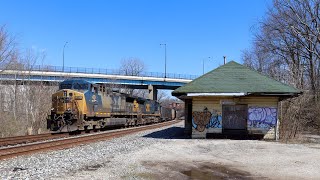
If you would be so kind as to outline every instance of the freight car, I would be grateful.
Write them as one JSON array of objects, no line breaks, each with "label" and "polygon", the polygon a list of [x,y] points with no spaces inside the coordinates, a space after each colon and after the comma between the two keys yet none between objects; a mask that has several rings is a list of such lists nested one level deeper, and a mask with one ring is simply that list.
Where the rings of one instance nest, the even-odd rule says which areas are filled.
[{"label": "freight car", "polygon": [[157,101],[131,96],[127,94],[112,91],[112,89],[103,84],[96,84],[81,80],[70,79],[64,81],[59,84],[59,90],[52,95],[52,107],[51,112],[47,119],[47,128],[54,132],[73,132],[93,130],[110,127],[120,126],[124,127],[142,125],[160,122],[161,121],[169,119],[160,115],[162,109]]},{"label": "freight car", "polygon": [[175,119],[176,117],[176,113],[175,109],[170,108],[168,107],[164,107],[162,106],[160,110],[161,110],[161,117],[162,121],[166,121]]}]

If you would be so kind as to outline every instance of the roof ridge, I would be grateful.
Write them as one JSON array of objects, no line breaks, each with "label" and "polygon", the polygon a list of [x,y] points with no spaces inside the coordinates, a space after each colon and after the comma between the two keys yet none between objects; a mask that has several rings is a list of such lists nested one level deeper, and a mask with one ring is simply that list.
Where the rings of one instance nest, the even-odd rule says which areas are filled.
[{"label": "roof ridge", "polygon": [[185,85],[175,90],[173,93],[206,92],[242,92],[253,93],[258,92],[263,93],[298,93],[302,92],[298,89],[275,79],[254,69],[252,69],[244,65],[234,61],[231,61],[210,71],[197,78]]},{"label": "roof ridge", "polygon": [[272,78],[266,74],[263,74],[263,73],[249,67],[244,65],[241,65],[246,68],[247,68],[247,69],[257,73],[265,77],[266,77],[271,80],[281,83],[283,85],[287,86],[291,88],[293,88],[299,91],[301,90],[297,88],[289,85],[280,81],[276,80],[277,79]]},{"label": "roof ridge", "polygon": [[233,62],[234,63],[238,64],[240,63],[236,63],[236,62],[232,60],[232,61],[229,62],[214,69],[213,69],[210,71],[206,73],[195,79],[188,83],[189,84],[193,84],[195,80],[197,80],[204,77],[208,74],[210,74],[210,73],[219,69],[222,67],[224,67],[224,66]]}]

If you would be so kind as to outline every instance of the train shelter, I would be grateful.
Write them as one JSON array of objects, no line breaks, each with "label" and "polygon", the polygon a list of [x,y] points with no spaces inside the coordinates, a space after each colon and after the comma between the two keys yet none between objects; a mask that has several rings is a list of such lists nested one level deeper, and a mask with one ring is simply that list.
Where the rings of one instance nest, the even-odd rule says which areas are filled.
[{"label": "train shelter", "polygon": [[211,135],[218,134],[233,135],[258,135],[265,139],[277,139],[279,126],[279,112],[278,107],[280,101],[299,95],[301,91],[295,88],[261,74],[260,73],[238,63],[232,61],[207,73],[185,85],[173,91],[172,95],[177,97],[185,102],[185,133],[189,134],[193,138],[205,138]]}]

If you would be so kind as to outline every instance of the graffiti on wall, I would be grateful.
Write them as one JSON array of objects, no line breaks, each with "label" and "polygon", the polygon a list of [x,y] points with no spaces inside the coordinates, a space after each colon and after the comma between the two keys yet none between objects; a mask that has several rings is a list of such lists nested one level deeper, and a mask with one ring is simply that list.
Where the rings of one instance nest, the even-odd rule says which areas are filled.
[{"label": "graffiti on wall", "polygon": [[210,122],[211,116],[212,115],[210,111],[205,107],[203,111],[202,112],[200,111],[194,111],[192,114],[192,123],[194,128],[200,132],[203,132],[205,129],[206,125]]},{"label": "graffiti on wall", "polygon": [[214,110],[213,111],[210,121],[206,126],[206,128],[222,128],[222,116],[218,114],[218,112]]},{"label": "graffiti on wall", "polygon": [[277,120],[277,108],[271,107],[250,107],[248,110],[249,119],[248,120],[248,127],[260,128],[265,129],[269,129],[273,127],[275,127]]},{"label": "graffiti on wall", "polygon": [[205,107],[203,111],[194,111],[192,114],[192,124],[194,128],[200,132],[202,132],[206,129],[204,128],[222,128],[222,116],[218,114],[214,109],[212,114],[206,107]]}]

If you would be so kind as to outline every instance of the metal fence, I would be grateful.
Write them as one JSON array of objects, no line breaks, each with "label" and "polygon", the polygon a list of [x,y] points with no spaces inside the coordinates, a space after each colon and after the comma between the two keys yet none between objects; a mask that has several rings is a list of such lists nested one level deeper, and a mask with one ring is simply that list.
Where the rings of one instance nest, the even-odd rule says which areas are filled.
[{"label": "metal fence", "polygon": [[197,75],[178,74],[172,73],[166,73],[166,77],[165,74],[164,73],[156,72],[143,72],[135,74],[131,74],[126,72],[127,71],[122,71],[119,69],[113,69],[93,68],[88,68],[74,67],[50,66],[34,65],[34,66],[27,68],[25,68],[25,70],[32,71],[55,72],[76,73],[97,74],[114,75],[135,76],[151,77],[162,78],[167,77],[165,78],[185,79],[193,80],[194,79],[200,76]]},{"label": "metal fence", "polygon": [[[102,78],[84,77],[78,77],[75,79],[82,79],[88,81],[92,83],[99,83],[114,84],[135,85],[159,85],[167,87],[165,88],[172,87],[178,87],[182,86],[187,83],[182,82],[178,82],[158,81],[149,81],[139,80],[119,79],[115,80],[106,78]],[[45,82],[60,82],[70,78],[71,77],[61,76],[49,76],[35,75],[15,74],[4,74],[0,73],[0,81],[9,81],[16,80],[20,81]]]}]

